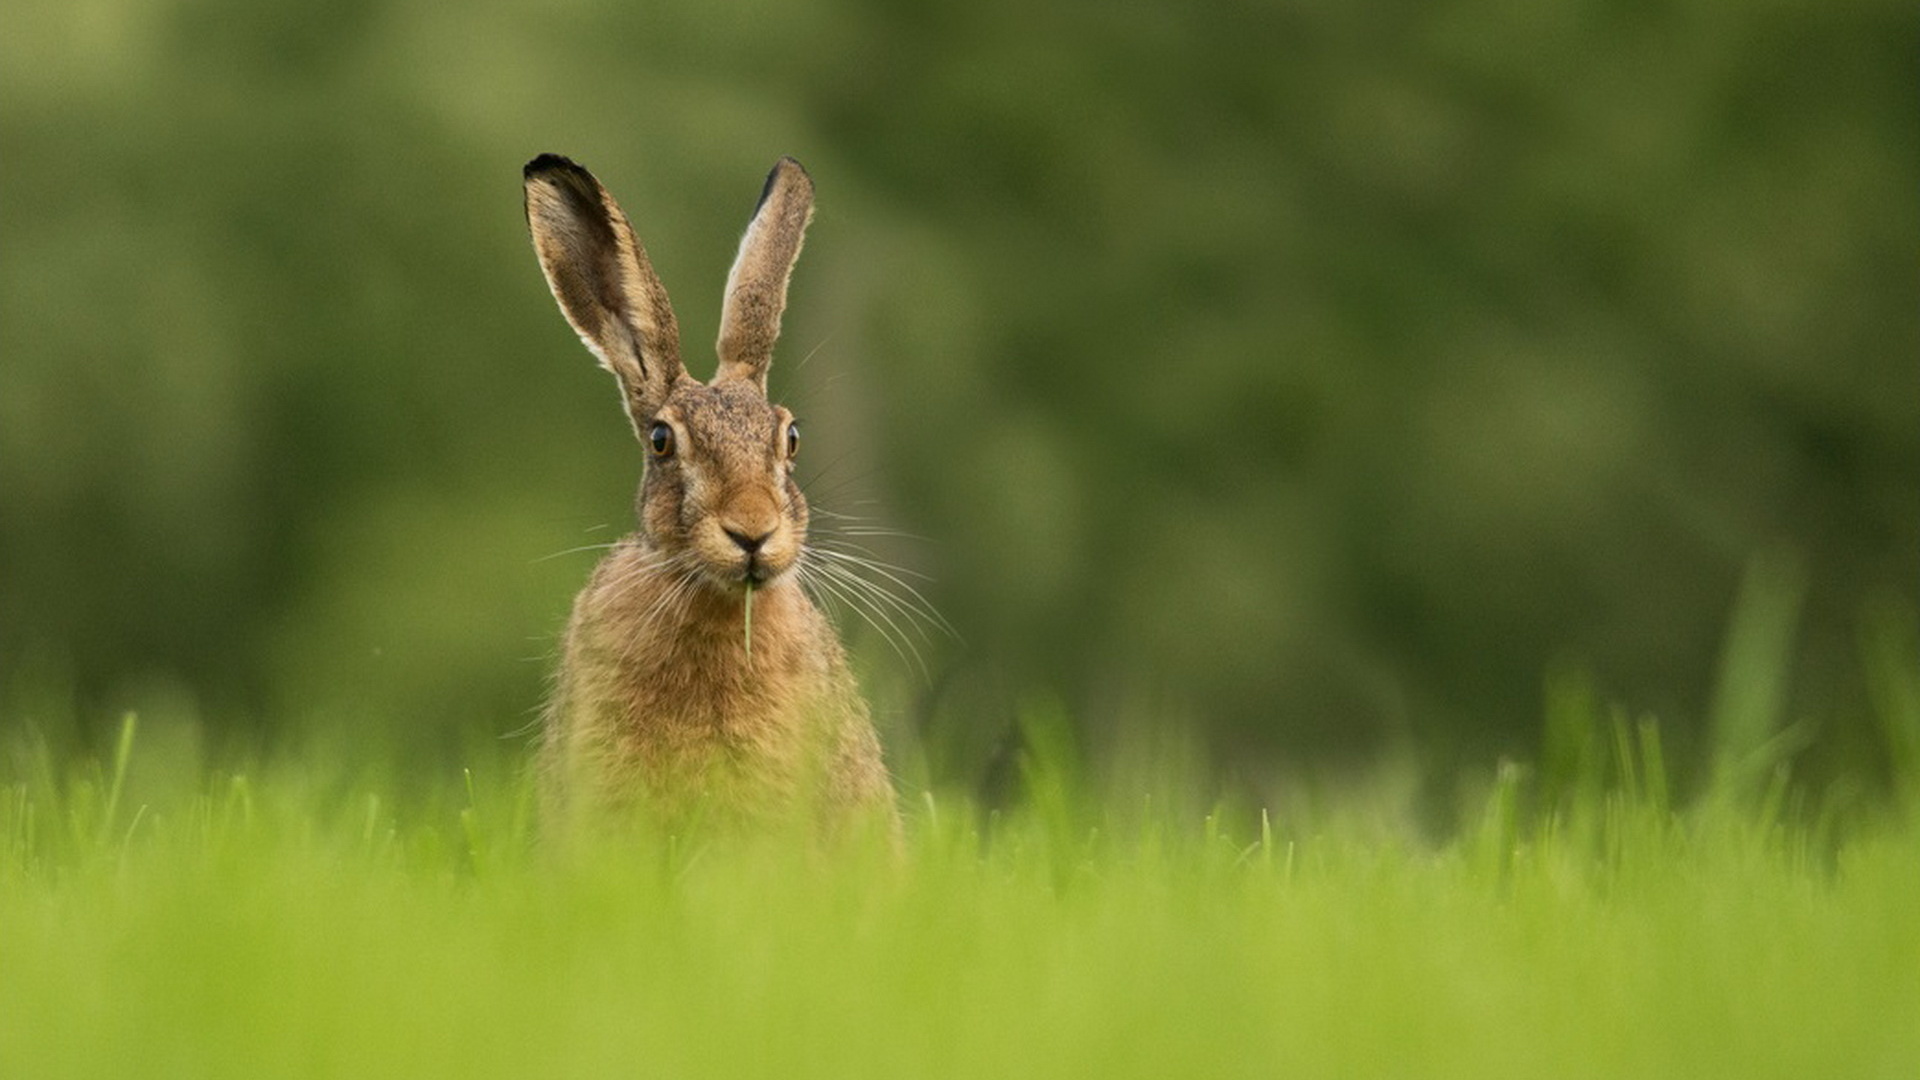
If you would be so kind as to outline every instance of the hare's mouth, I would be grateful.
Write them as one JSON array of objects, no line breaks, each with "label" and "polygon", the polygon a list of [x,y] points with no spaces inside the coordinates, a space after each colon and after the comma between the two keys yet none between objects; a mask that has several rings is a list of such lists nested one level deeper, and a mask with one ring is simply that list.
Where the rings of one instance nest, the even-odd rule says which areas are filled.
[{"label": "hare's mouth", "polygon": [[711,582],[724,591],[742,593],[749,589],[758,590],[777,582],[792,570],[791,564],[775,562],[754,554],[721,566],[709,566],[707,576]]},{"label": "hare's mouth", "polygon": [[711,585],[724,592],[739,593],[772,585],[794,568],[797,552],[785,535],[773,529],[762,531],[725,528],[717,525],[704,529],[691,538],[692,553]]}]

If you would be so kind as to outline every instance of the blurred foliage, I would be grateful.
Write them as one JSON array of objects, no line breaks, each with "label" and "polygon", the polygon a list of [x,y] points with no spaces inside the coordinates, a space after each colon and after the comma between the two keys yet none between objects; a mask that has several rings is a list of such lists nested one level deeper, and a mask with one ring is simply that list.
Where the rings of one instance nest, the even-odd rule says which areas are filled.
[{"label": "blurred foliage", "polygon": [[524,239],[517,171],[537,151],[563,151],[593,168],[626,204],[676,300],[696,373],[716,322],[720,284],[764,170],[782,152],[807,162],[822,196],[773,381],[806,422],[815,502],[929,538],[881,545],[885,556],[934,575],[928,592],[965,641],[930,646],[931,680],[862,640],[887,721],[941,774],[977,777],[1003,758],[1015,702],[1049,694],[1104,733],[1188,722],[1216,759],[1251,762],[1410,747],[1445,757],[1532,741],[1541,671],[1565,658],[1664,720],[1676,746],[1704,740],[1723,633],[1748,563],[1792,566],[1787,624],[1755,648],[1789,652],[1795,677],[1767,705],[1818,727],[1837,761],[1873,760],[1877,748],[1859,638],[1862,611],[1908,610],[1920,588],[1920,166],[1911,6],[1890,2],[1241,3],[695,4],[31,0],[10,10],[0,58],[0,683],[100,716],[122,707],[203,717],[224,738],[261,739],[261,722],[419,747],[518,730],[531,718],[560,619],[593,554],[562,552],[624,532],[640,459],[611,389],[554,312]]}]

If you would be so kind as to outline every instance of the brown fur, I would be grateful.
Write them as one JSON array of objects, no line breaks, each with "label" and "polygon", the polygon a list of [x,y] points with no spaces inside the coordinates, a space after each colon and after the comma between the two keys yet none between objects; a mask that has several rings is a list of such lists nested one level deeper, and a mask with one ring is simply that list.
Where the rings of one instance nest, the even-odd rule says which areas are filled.
[{"label": "brown fur", "polygon": [[757,822],[817,814],[835,822],[866,812],[892,824],[896,813],[877,738],[834,630],[795,580],[809,525],[806,502],[794,480],[787,434],[792,415],[765,398],[765,379],[791,273],[812,208],[812,182],[792,158],[777,163],[741,246],[723,306],[719,370],[710,385],[691,378],[680,361],[677,328],[667,298],[623,212],[591,175],[568,160],[544,154],[526,167],[526,211],[537,255],[557,303],[587,346],[618,379],[631,423],[645,445],[658,424],[673,438],[669,454],[650,452],[638,499],[640,530],[613,546],[575,602],[544,724],[541,764],[545,810],[559,821],[636,813],[672,828],[696,815]]},{"label": "brown fur", "polygon": [[764,391],[773,348],[779,333],[791,268],[796,260],[812,213],[813,195],[811,180],[795,159],[783,157],[769,175],[759,208],[743,239],[725,291],[721,331],[717,347],[722,376],[753,381]]}]

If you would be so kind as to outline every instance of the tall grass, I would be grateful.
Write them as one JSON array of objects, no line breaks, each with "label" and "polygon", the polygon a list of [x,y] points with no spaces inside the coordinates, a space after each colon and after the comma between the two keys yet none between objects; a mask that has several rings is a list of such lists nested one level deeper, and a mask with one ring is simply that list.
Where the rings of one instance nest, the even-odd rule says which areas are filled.
[{"label": "tall grass", "polygon": [[[1144,813],[1095,788],[1043,709],[1032,718],[1022,807],[991,813],[951,796],[920,796],[902,846],[684,838],[599,839],[560,854],[541,842],[513,762],[485,762],[419,792],[353,781],[310,761],[194,779],[148,800],[137,721],[128,718],[108,758],[71,767],[42,751],[17,756],[0,804],[0,1076],[1010,1076],[1911,1077],[1920,1073],[1920,684],[1910,620],[1877,622],[1869,665],[1899,781],[1884,801],[1835,800],[1795,784],[1776,693],[1729,692],[1707,781],[1682,799],[1655,722],[1607,708],[1576,674],[1553,678],[1539,763],[1502,765],[1457,834],[1440,842],[1341,813]],[[1778,654],[1763,626],[1730,646],[1723,685]]]},{"label": "tall grass", "polygon": [[1920,1059],[1920,846],[1910,820],[1891,814],[1824,834],[1788,814],[1668,808],[1651,728],[1615,728],[1615,783],[1552,801],[1521,767],[1503,769],[1477,822],[1449,844],[1430,845],[1329,822],[1273,821],[1238,835],[1217,816],[1108,830],[1088,807],[986,817],[943,799],[923,801],[903,851],[796,844],[607,842],[559,857],[535,843],[520,784],[471,776],[404,816],[379,792],[325,801],[296,777],[221,777],[170,811],[129,809],[118,798],[126,755],[53,791],[16,784],[0,817],[0,1076],[959,1075],[1912,1076]]}]

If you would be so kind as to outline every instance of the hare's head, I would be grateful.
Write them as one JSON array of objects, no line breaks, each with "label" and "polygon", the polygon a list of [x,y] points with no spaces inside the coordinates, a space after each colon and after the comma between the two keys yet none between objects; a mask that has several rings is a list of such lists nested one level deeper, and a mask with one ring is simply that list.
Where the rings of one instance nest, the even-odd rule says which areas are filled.
[{"label": "hare's head", "polygon": [[800,434],[792,414],[766,397],[766,379],[786,300],[787,284],[812,212],[812,181],[796,161],[784,157],[771,172],[726,284],[718,346],[719,368],[709,384],[690,377],[681,361],[677,327],[666,293],[621,208],[589,172],[563,157],[542,154],[524,170],[526,214],[539,262],[559,307],[588,348],[617,379],[627,414],[644,448],[646,466],[638,501],[642,529],[662,557],[727,591],[770,583],[794,567],[805,539],[808,511],[792,472]]}]

